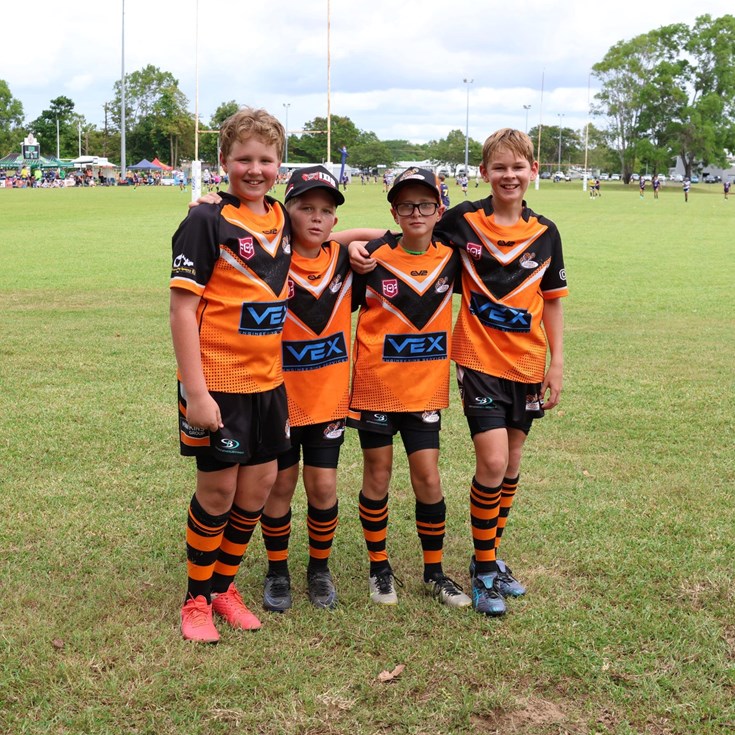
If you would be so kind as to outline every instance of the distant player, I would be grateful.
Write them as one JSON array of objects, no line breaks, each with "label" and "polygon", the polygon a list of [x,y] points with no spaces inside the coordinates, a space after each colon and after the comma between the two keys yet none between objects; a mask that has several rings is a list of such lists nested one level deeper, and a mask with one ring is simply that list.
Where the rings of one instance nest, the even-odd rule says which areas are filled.
[{"label": "distant player", "polygon": [[729,192],[731,185],[731,183],[729,179],[725,179],[724,181],[723,179],[723,187],[724,199],[727,200],[728,198]]},{"label": "distant player", "polygon": [[654,199],[659,199],[659,191],[661,183],[657,175],[652,178],[652,184]]},{"label": "distant player", "polygon": [[688,202],[688,198],[691,185],[689,178],[684,178],[683,182],[682,183],[682,187],[684,195],[685,202]]}]

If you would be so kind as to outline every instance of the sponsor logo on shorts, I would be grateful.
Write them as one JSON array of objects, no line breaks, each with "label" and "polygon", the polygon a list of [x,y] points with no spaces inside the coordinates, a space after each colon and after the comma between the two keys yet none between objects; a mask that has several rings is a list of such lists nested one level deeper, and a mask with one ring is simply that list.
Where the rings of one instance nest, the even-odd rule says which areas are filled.
[{"label": "sponsor logo on shorts", "polygon": [[238,239],[240,257],[246,260],[250,259],[254,256],[255,252],[254,242],[252,237],[247,237],[243,238]]},{"label": "sponsor logo on shorts", "polygon": [[422,415],[422,421],[425,423],[437,423],[440,419],[440,415],[438,411],[425,411]]},{"label": "sponsor logo on shorts", "polygon": [[282,362],[284,371],[312,370],[329,365],[348,361],[348,351],[343,333],[339,332],[320,339],[300,341],[282,341]]},{"label": "sponsor logo on shorts", "polygon": [[180,418],[180,427],[182,432],[188,436],[192,438],[203,438],[207,436],[209,430],[202,428],[196,427],[192,427],[185,418]]},{"label": "sponsor logo on shorts", "polygon": [[387,298],[392,298],[398,295],[398,283],[397,279],[386,279],[382,281],[382,289],[383,295]]},{"label": "sponsor logo on shorts", "polygon": [[240,446],[240,442],[236,440],[227,438],[220,438],[220,449],[224,451],[234,451],[238,450]]},{"label": "sponsor logo on shorts", "polygon": [[533,269],[538,267],[538,263],[534,260],[535,256],[535,253],[527,252],[521,256],[520,261],[520,266],[527,269]]},{"label": "sponsor logo on shorts", "polygon": [[541,409],[541,402],[539,394],[527,394],[526,399],[526,411],[537,411]]},{"label": "sponsor logo on shorts", "polygon": [[473,291],[470,296],[470,313],[477,317],[482,324],[500,331],[509,332],[526,333],[531,331],[531,315],[528,311],[507,306],[489,299],[485,296]]},{"label": "sponsor logo on shorts", "polygon": [[384,339],[383,352],[383,360],[387,362],[410,362],[445,359],[447,355],[447,332],[437,332],[417,335],[386,335]]},{"label": "sponsor logo on shorts", "polygon": [[276,334],[281,332],[287,313],[286,301],[277,302],[251,303],[243,303],[239,330],[239,334],[254,335]]},{"label": "sponsor logo on shorts", "polygon": [[325,438],[330,439],[337,439],[341,437],[345,431],[345,425],[343,421],[338,421],[330,423],[326,426],[323,434]]},{"label": "sponsor logo on shorts", "polygon": [[371,424],[370,423],[383,425],[388,423],[388,416],[382,413],[378,413],[362,412],[362,418],[366,423]]},{"label": "sponsor logo on shorts", "polygon": [[488,396],[477,396],[474,400],[477,405],[483,407],[488,408],[492,407],[493,403],[493,399]]}]

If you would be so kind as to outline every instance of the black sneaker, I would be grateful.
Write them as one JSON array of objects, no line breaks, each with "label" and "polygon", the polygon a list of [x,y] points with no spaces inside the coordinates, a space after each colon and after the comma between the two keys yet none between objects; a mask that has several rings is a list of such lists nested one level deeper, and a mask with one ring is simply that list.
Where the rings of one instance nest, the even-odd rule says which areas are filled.
[{"label": "black sneaker", "polygon": [[320,569],[315,571],[309,572],[307,574],[308,593],[310,602],[316,607],[322,609],[334,609],[337,604],[337,593],[329,569]]},{"label": "black sneaker", "polygon": [[[495,585],[498,590],[503,597],[518,597],[523,596],[526,592],[526,588],[513,576],[511,570],[502,559],[496,559],[498,570]],[[470,577],[475,577],[475,558],[473,554],[470,562],[469,571]]]},{"label": "black sneaker", "polygon": [[503,597],[518,597],[522,596],[526,593],[526,589],[512,574],[510,569],[503,560],[497,558],[496,562],[498,566],[498,574],[496,582],[496,586]]},{"label": "black sneaker", "polygon": [[284,612],[292,607],[292,599],[290,583],[290,577],[287,575],[274,574],[270,573],[265,577],[264,583],[263,606],[266,610],[274,612]]},{"label": "black sneaker", "polygon": [[496,585],[497,571],[485,574],[479,575],[472,577],[472,606],[476,612],[489,616],[502,616],[506,611],[505,601],[499,592]]},{"label": "black sneaker", "polygon": [[441,603],[450,607],[459,608],[469,607],[472,603],[471,599],[463,592],[462,587],[442,572],[433,576],[429,581],[424,583],[427,592],[437,599]]}]

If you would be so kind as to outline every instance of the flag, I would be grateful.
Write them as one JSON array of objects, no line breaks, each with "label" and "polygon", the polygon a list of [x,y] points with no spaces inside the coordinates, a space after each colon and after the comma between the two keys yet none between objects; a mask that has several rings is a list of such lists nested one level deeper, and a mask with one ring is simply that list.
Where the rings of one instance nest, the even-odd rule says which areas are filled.
[{"label": "flag", "polygon": [[346,146],[344,144],[340,150],[341,158],[341,166],[339,178],[339,182],[342,184],[345,170],[346,160],[349,155]]}]

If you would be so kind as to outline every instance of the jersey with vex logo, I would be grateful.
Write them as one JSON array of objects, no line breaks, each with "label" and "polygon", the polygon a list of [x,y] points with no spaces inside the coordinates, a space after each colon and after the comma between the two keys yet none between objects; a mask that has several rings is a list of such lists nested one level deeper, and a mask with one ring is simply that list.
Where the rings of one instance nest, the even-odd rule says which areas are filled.
[{"label": "jersey with vex logo", "polygon": [[289,420],[292,426],[303,426],[345,418],[348,408],[349,390],[352,276],[347,249],[333,240],[323,244],[317,258],[306,258],[293,251],[289,278],[288,311],[284,325],[282,351],[284,376],[288,398]]},{"label": "jersey with vex logo", "polygon": [[462,301],[453,336],[452,359],[458,364],[493,376],[525,383],[542,382],[545,371],[547,342],[541,322],[544,300],[564,296],[568,294],[560,235],[554,223],[530,210],[524,200],[521,218],[512,226],[502,226],[495,223],[491,197],[477,202],[464,202],[445,213],[437,228],[443,237],[459,251],[462,261]]},{"label": "jersey with vex logo", "polygon": [[459,272],[459,261],[452,249],[438,241],[432,242],[425,253],[417,255],[408,254],[390,232],[383,237],[368,243],[367,250],[377,262],[376,269],[363,276],[356,276],[353,291],[353,306],[361,306],[356,329],[353,380],[350,409],[391,412],[410,412],[441,409],[448,406],[449,364],[449,343],[451,332],[453,284]]},{"label": "jersey with vex logo", "polygon": [[283,382],[281,366],[281,334],[287,310],[288,274],[291,254],[288,219],[281,204],[268,197],[268,211],[264,216],[256,215],[236,198],[224,193],[220,204],[194,207],[173,236],[173,262],[170,287],[183,289],[201,296],[197,311],[202,365],[209,391],[232,393],[256,393],[273,389]]}]

